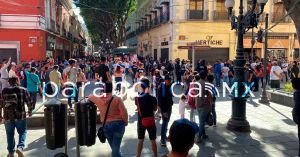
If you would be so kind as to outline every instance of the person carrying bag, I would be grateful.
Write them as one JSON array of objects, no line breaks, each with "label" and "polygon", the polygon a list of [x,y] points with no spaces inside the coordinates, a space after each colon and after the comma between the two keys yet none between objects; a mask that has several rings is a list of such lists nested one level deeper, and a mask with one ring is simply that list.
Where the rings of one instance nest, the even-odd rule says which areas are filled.
[{"label": "person carrying bag", "polygon": [[101,127],[98,129],[97,135],[101,143],[105,143],[106,141],[106,137],[104,133],[104,128],[107,118],[109,110],[109,109],[112,101],[114,97],[113,95],[109,102],[106,113],[105,112],[105,117]]}]

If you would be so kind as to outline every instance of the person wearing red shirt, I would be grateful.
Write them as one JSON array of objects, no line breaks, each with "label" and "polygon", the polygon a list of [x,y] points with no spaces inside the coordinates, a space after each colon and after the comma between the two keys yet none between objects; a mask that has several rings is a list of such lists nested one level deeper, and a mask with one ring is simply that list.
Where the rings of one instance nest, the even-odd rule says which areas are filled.
[{"label": "person wearing red shirt", "polygon": [[267,65],[266,76],[266,85],[269,85],[270,79],[270,74],[272,66],[272,64],[270,60]]}]

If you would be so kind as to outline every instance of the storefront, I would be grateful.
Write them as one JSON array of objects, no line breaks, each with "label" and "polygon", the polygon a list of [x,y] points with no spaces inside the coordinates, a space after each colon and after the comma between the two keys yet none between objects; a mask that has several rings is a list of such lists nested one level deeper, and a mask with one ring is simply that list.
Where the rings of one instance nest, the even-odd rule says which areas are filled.
[{"label": "storefront", "polygon": [[[185,39],[187,38],[189,40],[181,40],[180,43],[182,43],[178,46],[184,45],[191,46],[197,46],[210,47],[209,49],[201,50],[195,50],[195,62],[197,62],[200,60],[206,60],[207,63],[212,64],[218,59],[224,61],[228,60],[230,56],[229,51],[229,35],[227,34],[197,34],[199,35],[195,35],[185,36],[186,37],[181,36],[180,39]],[[188,55],[187,59],[192,60],[193,52],[190,48],[189,50],[177,50],[181,53],[185,52],[183,51],[188,51]]]},{"label": "storefront", "polygon": [[56,41],[55,36],[51,35],[52,34],[47,34],[46,39],[46,58],[53,58],[55,49]]},{"label": "storefront", "polygon": [[63,52],[64,47],[63,46],[64,40],[58,37],[56,37],[56,41],[55,48],[54,58],[57,58],[59,60],[63,60],[64,58],[64,50]]}]

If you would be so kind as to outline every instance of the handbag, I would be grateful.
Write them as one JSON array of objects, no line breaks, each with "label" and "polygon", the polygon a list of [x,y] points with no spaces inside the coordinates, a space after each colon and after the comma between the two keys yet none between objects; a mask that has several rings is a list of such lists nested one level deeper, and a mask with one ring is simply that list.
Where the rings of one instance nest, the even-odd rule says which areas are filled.
[{"label": "handbag", "polygon": [[105,143],[106,141],[106,137],[104,133],[104,128],[107,118],[110,106],[114,97],[113,95],[112,98],[110,100],[106,111],[104,120],[102,125],[98,130],[97,135],[101,143]]},{"label": "handbag", "polygon": [[138,109],[138,113],[141,118],[142,122],[142,126],[146,128],[153,127],[155,126],[155,118],[153,117],[145,117],[143,118],[141,113],[139,104],[138,97],[136,97],[136,102]]}]

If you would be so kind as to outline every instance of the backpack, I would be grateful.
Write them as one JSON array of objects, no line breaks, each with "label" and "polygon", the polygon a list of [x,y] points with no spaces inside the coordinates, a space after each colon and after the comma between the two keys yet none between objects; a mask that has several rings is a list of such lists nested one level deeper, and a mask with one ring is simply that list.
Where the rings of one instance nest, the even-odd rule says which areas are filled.
[{"label": "backpack", "polygon": [[12,93],[14,94],[5,94],[3,95],[4,107],[4,111],[5,119],[14,121],[16,119],[22,116],[22,112],[18,109],[18,98],[16,93]]}]

